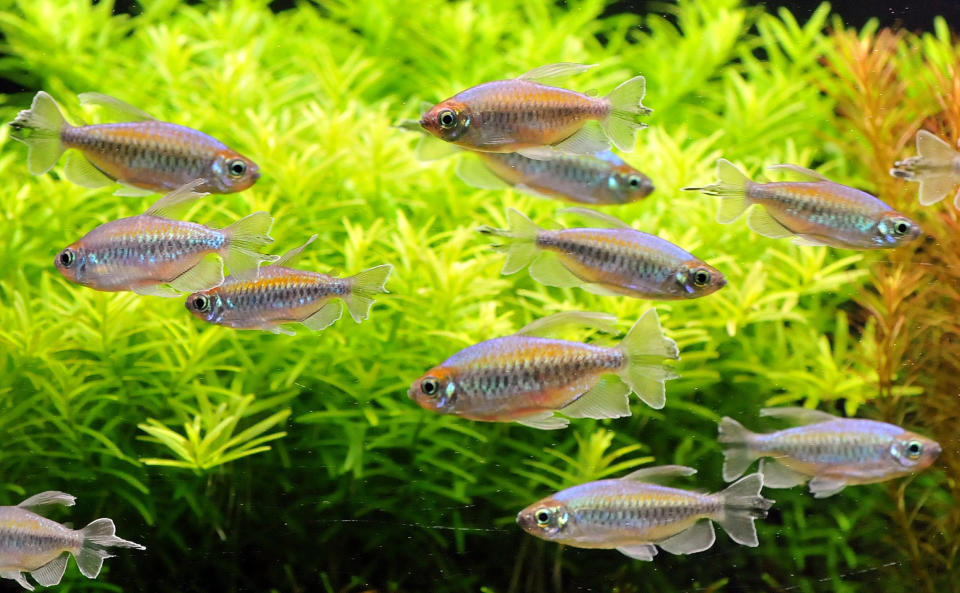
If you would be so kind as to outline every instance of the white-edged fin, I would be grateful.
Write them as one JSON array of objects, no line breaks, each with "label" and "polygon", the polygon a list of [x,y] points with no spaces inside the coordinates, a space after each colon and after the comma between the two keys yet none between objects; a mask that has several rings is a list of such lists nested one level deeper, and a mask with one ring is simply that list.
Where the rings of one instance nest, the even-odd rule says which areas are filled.
[{"label": "white-edged fin", "polygon": [[545,85],[553,85],[574,75],[582,73],[594,67],[596,64],[586,64],[563,62],[541,66],[525,73],[518,77],[518,79]]},{"label": "white-edged fin", "polygon": [[725,481],[730,482],[741,476],[753,462],[756,458],[756,454],[750,449],[749,444],[756,434],[746,429],[743,425],[729,417],[723,417],[718,425],[718,442],[727,445],[723,451],[724,459],[722,471],[722,476]]},{"label": "white-edged fin", "polygon": [[828,244],[822,240],[812,236],[806,235],[802,235],[793,237],[792,243],[799,246],[827,246]]},{"label": "white-edged fin", "polygon": [[650,309],[637,321],[618,346],[626,358],[624,367],[618,371],[619,375],[644,402],[657,410],[665,406],[665,381],[677,376],[662,365],[663,360],[668,359],[679,360],[679,354],[676,342],[663,335],[656,309]]},{"label": "white-edged fin", "polygon": [[566,428],[569,424],[569,420],[555,415],[553,411],[544,411],[514,420],[518,423],[530,427],[545,430],[552,430]]},{"label": "white-edged fin", "polygon": [[624,291],[615,289],[610,286],[596,283],[586,283],[581,286],[581,288],[586,291],[601,296],[615,296],[620,297],[625,295]]},{"label": "white-edged fin", "polygon": [[498,237],[506,239],[505,243],[492,245],[496,249],[506,253],[506,260],[501,272],[504,276],[515,273],[528,265],[539,254],[539,248],[535,245],[537,237],[542,230],[527,217],[515,209],[509,208],[506,213],[508,229],[498,229],[484,225],[476,230],[482,234]]},{"label": "white-edged fin", "polygon": [[151,216],[166,218],[170,217],[175,209],[183,206],[190,202],[208,195],[208,193],[202,192],[196,192],[193,190],[202,184],[206,181],[202,179],[196,179],[166,194],[146,210],[145,214]]},{"label": "white-edged fin", "polygon": [[221,253],[231,274],[241,279],[256,279],[259,274],[259,266],[263,263],[272,263],[279,259],[278,256],[259,253],[259,249],[273,242],[269,235],[269,231],[273,223],[273,218],[265,212],[259,211],[245,217],[222,230],[228,238],[225,253]]},{"label": "white-edged fin", "polygon": [[763,498],[760,493],[764,483],[761,474],[755,473],[747,476],[734,483],[719,494],[723,501],[724,509],[714,518],[735,542],[752,547],[756,547],[758,542],[754,520],[765,517],[769,508],[773,505],[774,501]]},{"label": "white-edged fin", "polygon": [[607,313],[570,311],[553,314],[536,320],[518,330],[514,335],[540,336],[551,335],[559,329],[574,326],[580,326],[592,328],[608,333],[613,333],[617,332],[616,323],[616,316]]},{"label": "white-edged fin", "polygon": [[138,294],[146,296],[153,296],[165,298],[177,298],[182,296],[180,292],[165,284],[158,284],[156,285],[152,285],[136,286],[131,288],[131,291]]},{"label": "white-edged fin", "polygon": [[766,209],[758,205],[751,209],[747,221],[748,227],[757,233],[768,238],[778,239],[794,236],[792,232],[776,220],[769,213]]},{"label": "white-edged fin", "polygon": [[558,210],[556,214],[572,214],[597,221],[605,224],[615,228],[629,229],[633,231],[633,227],[616,217],[606,213],[602,213],[588,208],[578,207],[570,207]]},{"label": "white-edged fin", "polygon": [[645,94],[645,78],[641,76],[636,76],[622,83],[606,96],[606,100],[609,104],[610,110],[607,116],[602,122],[602,126],[613,145],[625,152],[630,152],[634,149],[636,131],[647,126],[638,121],[638,117],[650,114],[652,110],[641,104]]},{"label": "white-edged fin", "polygon": [[95,92],[79,93],[78,98],[81,104],[97,106],[109,109],[116,112],[122,116],[121,121],[145,121],[156,120],[153,116],[119,99],[105,94]]},{"label": "white-edged fin", "polygon": [[222,285],[224,278],[222,260],[214,254],[208,254],[196,265],[168,283],[175,289],[185,293],[190,293],[207,290]]},{"label": "white-edged fin", "polygon": [[577,132],[552,147],[561,154],[590,155],[610,149],[610,141],[599,123],[594,121],[591,121],[584,124]]},{"label": "white-edged fin", "polygon": [[80,531],[83,541],[81,549],[75,555],[78,567],[83,575],[89,578],[96,578],[102,567],[103,560],[113,556],[105,548],[114,547],[122,547],[142,550],[146,548],[137,543],[119,538],[115,534],[115,527],[113,521],[107,518],[102,518],[93,521]]},{"label": "white-edged fin", "polygon": [[759,467],[759,471],[763,476],[764,486],[771,488],[791,488],[805,483],[810,477],[790,468],[779,462],[774,458],[766,458],[761,460]]},{"label": "white-edged fin", "polygon": [[157,193],[156,191],[150,189],[142,188],[127,184],[121,184],[121,187],[116,190],[113,195],[129,197],[141,197]]},{"label": "white-edged fin", "polygon": [[556,253],[546,251],[541,253],[530,265],[529,270],[530,276],[536,281],[547,286],[566,288],[581,286],[584,282],[566,268]]},{"label": "white-edged fin", "polygon": [[674,465],[663,465],[636,470],[620,478],[626,480],[633,480],[648,483],[660,483],[675,478],[695,475],[697,470],[688,466]]},{"label": "white-edged fin", "polygon": [[349,313],[355,322],[359,323],[368,317],[370,309],[375,301],[373,297],[379,294],[384,294],[388,292],[384,287],[394,267],[390,264],[383,264],[363,271],[348,279],[350,283],[350,291],[341,297],[347,307]]},{"label": "white-edged fin", "polygon": [[296,335],[296,332],[288,328],[284,327],[280,325],[274,325],[263,329],[272,333],[277,334],[292,336]]},{"label": "white-edged fin", "polygon": [[712,522],[708,520],[698,522],[691,527],[665,540],[657,542],[657,546],[667,552],[678,555],[695,553],[707,550],[713,545],[716,539],[715,533]]},{"label": "white-edged fin", "polygon": [[829,478],[821,476],[817,476],[812,479],[809,484],[810,492],[814,494],[814,498],[826,498],[838,493],[845,488],[847,484],[844,480],[833,478]]},{"label": "white-edged fin", "polygon": [[69,494],[59,491],[45,491],[32,496],[20,502],[17,506],[23,508],[30,508],[54,504],[58,505],[71,506],[75,504],[76,498]]},{"label": "white-edged fin", "polygon": [[791,407],[780,407],[764,408],[759,411],[759,415],[765,417],[780,418],[788,420],[797,425],[805,425],[833,421],[838,419],[838,417],[819,410],[799,407]]},{"label": "white-edged fin", "polygon": [[314,234],[308,238],[306,242],[299,246],[291,249],[281,256],[271,265],[282,266],[286,266],[292,263],[301,255],[305,248],[315,241],[319,235]]},{"label": "white-edged fin", "polygon": [[301,322],[308,328],[315,331],[319,331],[325,329],[340,319],[342,315],[343,307],[339,301],[330,301],[314,313]]},{"label": "white-edged fin", "polygon": [[637,560],[652,561],[658,552],[656,547],[652,544],[637,544],[633,545],[616,547],[616,550],[629,557]]},{"label": "white-edged fin", "polygon": [[26,580],[23,573],[18,570],[11,569],[7,571],[0,571],[0,578],[5,578],[13,580],[27,590],[33,591],[35,587]]},{"label": "white-edged fin", "polygon": [[927,160],[931,160],[939,164],[947,164],[955,158],[958,154],[956,150],[949,144],[934,134],[926,130],[918,130],[916,137],[916,147],[919,156]]},{"label": "white-edged fin", "polygon": [[950,175],[936,175],[927,174],[916,177],[920,184],[918,194],[920,205],[931,205],[942,200],[960,183],[960,179]]},{"label": "white-edged fin", "polygon": [[553,146],[537,146],[533,147],[523,148],[516,151],[519,154],[533,160],[550,160],[558,158],[564,154]]},{"label": "white-edged fin", "polygon": [[65,572],[69,555],[65,552],[43,566],[30,572],[31,576],[41,585],[46,586],[51,586],[59,584]]},{"label": "white-edged fin", "polygon": [[77,151],[70,151],[67,155],[63,173],[66,179],[73,183],[87,188],[94,189],[106,186],[115,183],[116,181],[101,171],[85,158],[81,152]]},{"label": "white-edged fin", "polygon": [[471,187],[482,189],[499,190],[510,188],[510,184],[499,177],[476,157],[464,157],[459,160],[456,169],[456,174],[458,178]]},{"label": "white-edged fin", "polygon": [[831,182],[831,180],[818,172],[804,167],[792,164],[777,164],[766,167],[769,170],[779,170],[788,171],[807,178],[818,181],[824,181]]},{"label": "white-edged fin", "polygon": [[414,156],[421,161],[434,161],[443,159],[455,154],[462,149],[453,144],[439,139],[431,135],[427,135],[420,138],[415,149]]},{"label": "white-edged fin", "polygon": [[601,378],[597,384],[570,404],[560,409],[559,413],[572,418],[593,418],[597,419],[625,417],[631,415],[628,397],[631,389],[620,379],[612,375],[608,375]]}]

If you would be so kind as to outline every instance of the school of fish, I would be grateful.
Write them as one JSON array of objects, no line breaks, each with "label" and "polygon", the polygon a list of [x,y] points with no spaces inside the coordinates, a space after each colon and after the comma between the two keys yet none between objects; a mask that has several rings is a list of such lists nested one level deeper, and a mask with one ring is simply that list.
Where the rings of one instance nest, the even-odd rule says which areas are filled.
[{"label": "school of fish", "polygon": [[[357,324],[368,318],[376,296],[384,294],[393,266],[383,263],[343,278],[292,266],[318,235],[280,256],[262,253],[271,242],[272,216],[257,211],[221,229],[179,219],[174,215],[211,193],[236,193],[251,188],[261,178],[258,164],[201,131],[159,120],[118,99],[96,93],[80,94],[80,102],[118,113],[122,122],[71,126],[51,96],[41,90],[10,124],[12,138],[27,145],[27,167],[32,174],[44,175],[67,153],[63,177],[88,189],[119,185],[116,195],[166,194],[141,214],[101,224],[55,254],[54,267],[69,282],[100,291],[129,291],[148,296],[183,297],[188,313],[211,325],[293,335],[295,325],[319,332],[333,325],[346,309]],[[531,504],[516,516],[519,527],[535,537],[576,547],[615,549],[632,558],[651,561],[660,549],[675,554],[699,553],[715,544],[715,522],[739,545],[759,546],[754,520],[765,517],[774,502],[761,496],[762,488],[788,488],[807,483],[814,497],[833,496],[848,486],[879,482],[913,474],[931,466],[943,450],[936,441],[892,424],[865,419],[837,417],[811,408],[761,409],[760,416],[789,420],[795,426],[769,433],[752,432],[731,417],[720,420],[718,440],[724,447],[723,479],[734,483],[716,494],[680,489],[662,483],[697,473],[691,468],[670,465],[641,469],[619,478],[576,484]],[[591,206],[631,204],[649,198],[655,183],[609,149],[632,152],[641,118],[653,112],[642,104],[647,89],[643,75],[629,78],[603,97],[556,85],[592,67],[584,64],[560,63],[540,67],[516,78],[480,83],[424,110],[419,120],[406,120],[397,127],[422,132],[416,152],[423,161],[460,153],[456,175],[472,187],[493,190],[510,189]],[[409,399],[427,411],[483,422],[513,422],[537,429],[562,429],[576,418],[617,418],[631,415],[630,394],[655,410],[666,406],[666,382],[676,376],[670,364],[681,356],[676,342],[664,335],[657,309],[650,307],[616,343],[602,337],[621,333],[615,317],[607,313],[568,311],[538,319],[510,335],[489,338],[452,354],[410,384]],[[503,275],[526,269],[534,280],[549,287],[575,288],[606,297],[668,301],[708,297],[728,284],[723,272],[653,232],[642,231],[613,216],[580,207],[559,212],[591,221],[592,226],[546,230],[517,209],[506,210],[506,229],[485,225],[479,228],[505,256]],[[755,182],[729,161],[720,158],[716,184],[686,188],[720,198],[717,222],[729,225],[745,213],[751,230],[772,239],[791,238],[796,244],[861,250],[899,248],[924,236],[920,224],[866,192],[831,181],[815,171],[784,163],[770,168],[801,177],[803,181]],[[110,547],[146,548],[118,537],[111,519],[98,519],[78,531],[43,517],[36,510],[48,505],[74,505],[73,496],[53,490],[0,509],[0,575],[29,588],[59,584],[71,555],[87,578],[96,578]],[[919,202],[925,206],[941,200],[960,185],[960,151],[923,129],[917,135],[917,155],[895,163],[891,175],[919,183]],[[573,328],[587,329],[588,341],[561,339],[555,335]],[[758,472],[741,477],[758,458]]]}]

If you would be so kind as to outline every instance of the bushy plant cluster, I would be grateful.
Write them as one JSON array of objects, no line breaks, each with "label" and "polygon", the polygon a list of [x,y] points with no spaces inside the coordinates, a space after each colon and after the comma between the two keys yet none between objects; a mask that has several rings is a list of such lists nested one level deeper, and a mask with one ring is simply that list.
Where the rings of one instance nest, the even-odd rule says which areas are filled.
[{"label": "bushy plant cluster", "polygon": [[[805,247],[757,236],[742,222],[719,227],[713,200],[679,188],[713,181],[713,163],[721,154],[757,177],[767,165],[784,162],[815,167],[837,181],[876,192],[911,192],[877,173],[876,148],[891,130],[856,127],[865,104],[850,51],[871,44],[877,28],[849,32],[822,6],[801,24],[785,9],[773,14],[729,0],[679,0],[653,15],[609,14],[606,0],[557,3],[514,0],[325,0],[274,13],[268,0],[186,3],[173,0],[141,2],[135,15],[115,14],[111,1],[2,0],[0,75],[25,91],[0,97],[0,119],[9,122],[40,88],[57,98],[71,122],[101,122],[101,112],[80,109],[75,94],[92,90],[116,96],[158,117],[205,131],[257,161],[265,175],[249,192],[204,198],[185,216],[218,227],[260,208],[275,215],[276,254],[319,234],[298,265],[347,275],[384,262],[396,266],[388,290],[361,326],[345,318],[324,332],[286,336],[209,326],[188,315],[181,301],[88,290],[65,282],[51,265],[55,253],[97,224],[144,211],[152,198],[126,198],[69,184],[58,172],[35,178],[26,171],[24,148],[0,134],[0,435],[0,503],[48,489],[66,490],[80,499],[69,520],[109,516],[148,551],[111,560],[98,581],[87,581],[71,566],[62,590],[164,591],[494,592],[754,590],[855,592],[914,582],[906,565],[934,554],[938,571],[922,584],[931,592],[957,582],[953,560],[960,538],[930,529],[904,556],[888,527],[892,518],[906,531],[925,504],[957,516],[939,470],[893,486],[852,487],[837,497],[817,501],[799,489],[769,492],[778,504],[760,528],[760,548],[739,547],[721,535],[711,551],[689,557],[661,555],[650,565],[609,551],[566,549],[524,535],[512,522],[518,509],[560,488],[652,463],[678,463],[700,468],[690,487],[721,488],[715,421],[727,414],[758,428],[757,409],[766,405],[809,405],[840,413],[885,417],[900,402],[941,396],[928,381],[906,380],[900,366],[880,364],[896,346],[876,285],[893,267],[888,254]],[[431,415],[406,398],[407,388],[422,372],[468,344],[507,334],[543,315],[572,309],[616,313],[624,330],[654,303],[541,286],[524,274],[500,277],[501,258],[475,230],[480,223],[502,227],[507,206],[549,226],[560,204],[513,191],[475,190],[454,176],[455,159],[420,163],[413,154],[417,138],[393,124],[469,86],[561,61],[599,64],[568,86],[605,93],[637,72],[648,78],[646,104],[655,110],[627,161],[653,178],[658,189],[646,201],[605,210],[688,249],[725,272],[729,286],[702,300],[654,304],[683,355],[664,410],[654,411],[634,400],[632,417],[608,421],[576,420],[567,430],[551,432]],[[901,60],[898,83],[916,106],[890,140],[883,162],[904,155],[915,127],[938,112],[935,78],[960,57],[942,21],[934,34],[895,36],[890,59]],[[899,421],[923,427],[923,415],[901,414]],[[905,197],[896,205],[915,215],[921,207]]]}]

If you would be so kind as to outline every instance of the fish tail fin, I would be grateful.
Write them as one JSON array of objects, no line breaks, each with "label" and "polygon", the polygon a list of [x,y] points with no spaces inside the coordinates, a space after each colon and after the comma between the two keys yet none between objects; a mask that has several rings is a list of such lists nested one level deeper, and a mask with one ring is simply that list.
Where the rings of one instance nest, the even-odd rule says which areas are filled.
[{"label": "fish tail fin", "polygon": [[350,291],[343,299],[351,316],[358,324],[368,317],[369,311],[375,301],[373,297],[378,294],[384,294],[388,292],[384,287],[393,269],[392,265],[384,264],[366,270],[357,274],[350,279],[352,283]]},{"label": "fish tail fin", "polygon": [[644,76],[637,76],[624,82],[614,89],[606,98],[610,106],[610,111],[606,118],[601,122],[609,138],[618,149],[628,152],[633,150],[635,142],[635,132],[647,125],[638,121],[638,117],[650,114],[653,111],[642,104],[646,89],[646,84]]},{"label": "fish tail fin", "polygon": [[618,346],[627,359],[624,367],[618,374],[638,397],[653,408],[660,409],[665,405],[665,381],[674,378],[675,374],[662,364],[663,360],[679,360],[677,343],[663,335],[656,309],[650,309],[637,321]]},{"label": "fish tail fin", "polygon": [[498,229],[487,226],[480,227],[478,231],[483,234],[502,238],[506,240],[503,244],[494,245],[495,249],[505,252],[507,256],[501,274],[510,275],[529,265],[539,252],[539,248],[536,244],[537,237],[543,230],[518,210],[511,208],[507,211],[508,230]]},{"label": "fish tail fin", "polygon": [[935,135],[925,130],[919,130],[916,139],[917,156],[896,162],[890,172],[894,177],[919,182],[919,200],[922,205],[929,205],[940,201],[956,187],[960,180],[954,172],[953,163],[960,155],[953,147]]},{"label": "fish tail fin", "polygon": [[115,526],[112,520],[107,518],[100,518],[90,523],[80,531],[84,541],[79,551],[74,553],[78,566],[82,574],[89,578],[96,578],[100,571],[104,560],[113,556],[106,549],[112,547],[122,547],[142,550],[146,548],[137,543],[119,538],[115,534]]},{"label": "fish tail fin", "polygon": [[746,195],[747,185],[752,181],[744,173],[729,161],[721,158],[717,162],[717,183],[701,187],[687,187],[682,189],[690,191],[699,191],[709,195],[721,197],[720,204],[716,220],[723,224],[731,223],[742,215],[750,205]]},{"label": "fish tail fin", "polygon": [[774,502],[761,496],[760,492],[763,486],[763,479],[760,473],[754,473],[743,478],[734,483],[720,493],[723,501],[723,509],[715,519],[733,540],[743,545],[756,547],[758,543],[754,519],[766,517],[767,512]]},{"label": "fish tail fin", "polygon": [[723,417],[718,426],[718,442],[726,444],[722,474],[725,481],[732,481],[741,476],[756,458],[756,454],[750,449],[749,444],[754,434],[737,421],[727,417]]},{"label": "fish tail fin", "polygon": [[11,123],[11,137],[26,144],[28,148],[28,170],[35,175],[42,175],[51,169],[65,150],[61,140],[61,131],[68,125],[54,99],[47,92],[40,91],[35,96],[30,109],[21,111]]},{"label": "fish tail fin", "polygon": [[277,261],[278,256],[260,253],[259,249],[273,242],[269,235],[269,231],[273,223],[273,218],[265,212],[260,211],[249,215],[226,227],[223,232],[228,236],[227,250],[223,257],[232,275],[244,277],[257,277],[260,263]]}]

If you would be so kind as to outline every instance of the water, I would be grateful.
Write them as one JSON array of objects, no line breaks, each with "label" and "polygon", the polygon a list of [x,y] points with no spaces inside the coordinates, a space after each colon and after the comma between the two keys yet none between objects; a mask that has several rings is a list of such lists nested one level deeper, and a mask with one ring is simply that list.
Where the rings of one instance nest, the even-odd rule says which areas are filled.
[{"label": "water", "polygon": [[[142,213],[157,197],[124,197],[64,180],[64,159],[46,176],[27,172],[25,147],[4,133],[0,206],[0,426],[0,503],[11,504],[48,489],[76,495],[77,506],[45,512],[78,528],[99,517],[113,518],[119,536],[146,545],[146,551],[118,550],[95,581],[82,577],[72,559],[59,590],[348,592],[957,591],[958,461],[954,424],[960,419],[956,309],[958,216],[951,197],[927,207],[917,202],[917,186],[887,174],[894,162],[914,155],[913,136],[920,126],[954,142],[960,135],[959,55],[945,20],[928,15],[893,33],[851,15],[844,26],[827,6],[744,7],[732,0],[641,6],[592,2],[330,2],[294,5],[245,0],[227,4],[127,4],[10,0],[3,13],[3,121],[11,121],[39,89],[52,94],[71,123],[117,121],[116,113],[81,107],[75,94],[92,91],[113,95],[159,118],[203,131],[257,162],[263,178],[242,193],[207,196],[179,216],[218,228],[259,209],[274,216],[272,253],[281,254],[318,233],[295,267],[344,277],[387,262],[395,266],[386,289],[362,324],[345,316],[321,333],[298,327],[296,336],[216,327],[188,314],[182,300],[97,291],[68,282],[53,264],[54,255],[101,223]],[[728,284],[714,294],[687,301],[649,301],[542,286],[525,271],[502,277],[503,258],[476,229],[483,224],[505,229],[505,209],[514,207],[544,226],[574,223],[556,212],[564,203],[513,190],[479,190],[456,176],[459,155],[424,163],[415,156],[419,135],[393,126],[468,87],[560,61],[600,64],[563,85],[603,95],[637,73],[647,77],[646,105],[654,109],[626,161],[654,181],[652,195],[602,211],[677,244],[724,273]],[[673,485],[709,492],[724,488],[715,423],[726,414],[757,430],[785,427],[758,417],[760,407],[789,405],[891,422],[938,441],[944,451],[929,470],[883,483],[853,486],[830,498],[814,499],[803,487],[763,490],[776,504],[758,525],[759,547],[739,546],[721,532],[710,550],[684,557],[661,552],[651,563],[630,559],[613,550],[578,549],[534,538],[515,525],[517,511],[563,488],[657,464],[683,464],[700,470]],[[618,317],[613,337],[570,329],[563,337],[611,345],[652,305],[681,351],[662,411],[632,399],[630,418],[573,420],[565,430],[542,431],[510,423],[484,423],[423,410],[405,395],[412,382],[456,352],[558,311],[602,311]],[[713,183],[719,156],[757,177],[768,164],[795,163],[877,196],[923,225],[925,239],[893,250],[862,251],[803,246],[754,234],[743,220],[719,225],[716,199],[680,189]],[[899,6],[898,12],[874,11],[887,25],[920,13]],[[772,181],[795,178],[770,170]]]}]

